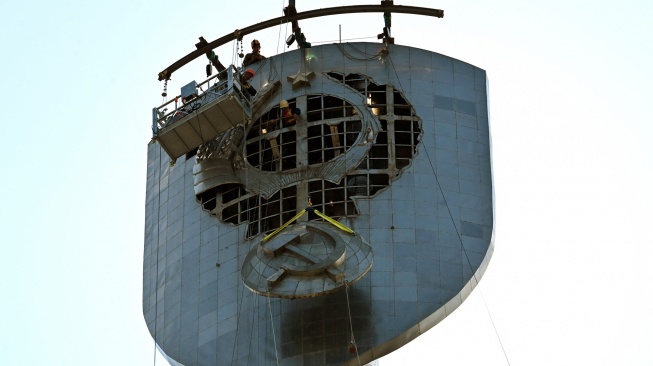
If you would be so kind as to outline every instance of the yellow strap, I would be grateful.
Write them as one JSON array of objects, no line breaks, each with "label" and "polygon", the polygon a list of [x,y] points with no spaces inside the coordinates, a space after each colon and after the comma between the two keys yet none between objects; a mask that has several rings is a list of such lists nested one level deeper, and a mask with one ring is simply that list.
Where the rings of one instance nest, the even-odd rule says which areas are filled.
[{"label": "yellow strap", "polygon": [[300,217],[306,212],[306,209],[304,209],[301,211],[295,216],[280,227],[262,239],[261,242],[264,243],[271,238],[276,235],[285,228]]},{"label": "yellow strap", "polygon": [[[355,234],[354,231],[343,224],[337,221],[322,213],[319,210],[315,209],[313,211],[319,216],[339,229],[350,234]],[[276,235],[288,226],[295,221],[305,213],[306,213],[306,209],[304,209],[301,211],[291,219],[285,223],[280,227],[268,235],[264,237],[261,241],[262,244]]]},{"label": "yellow strap", "polygon": [[335,220],[315,209],[314,211],[317,215],[321,217],[327,221],[341,230],[350,234],[355,234],[354,231],[349,228],[341,223]]}]

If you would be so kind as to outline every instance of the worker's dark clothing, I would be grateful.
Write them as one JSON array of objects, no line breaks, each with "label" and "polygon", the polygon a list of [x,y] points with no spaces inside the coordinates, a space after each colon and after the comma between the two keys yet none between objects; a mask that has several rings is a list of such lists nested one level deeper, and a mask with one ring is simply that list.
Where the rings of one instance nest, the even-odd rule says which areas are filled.
[{"label": "worker's dark clothing", "polygon": [[252,64],[267,58],[259,53],[249,53],[247,54],[246,54],[244,59],[243,62],[243,67],[246,67]]}]

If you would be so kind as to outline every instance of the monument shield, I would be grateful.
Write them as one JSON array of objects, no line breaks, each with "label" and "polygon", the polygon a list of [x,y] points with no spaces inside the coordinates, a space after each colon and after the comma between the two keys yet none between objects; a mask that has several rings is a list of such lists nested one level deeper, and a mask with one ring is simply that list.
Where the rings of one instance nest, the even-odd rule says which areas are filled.
[{"label": "monument shield", "polygon": [[[174,166],[156,143],[149,145],[144,282],[144,315],[151,333],[165,355],[183,365],[237,364],[242,365],[326,365],[367,363],[395,350],[434,326],[459,306],[480,279],[491,256],[494,222],[486,73],[473,65],[429,51],[391,44],[353,43],[325,45],[289,52],[260,61],[252,85],[258,88],[277,81],[281,84],[238,125],[220,133],[215,139],[178,160]],[[281,100],[299,112],[291,123],[279,108]]]}]

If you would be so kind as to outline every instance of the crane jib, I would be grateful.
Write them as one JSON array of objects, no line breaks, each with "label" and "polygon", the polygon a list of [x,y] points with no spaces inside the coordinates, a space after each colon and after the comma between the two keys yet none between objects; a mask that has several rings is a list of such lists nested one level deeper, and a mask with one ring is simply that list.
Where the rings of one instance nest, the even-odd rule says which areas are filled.
[{"label": "crane jib", "polygon": [[444,15],[444,10],[419,7],[394,5],[357,5],[313,10],[275,18],[252,25],[243,29],[238,29],[229,34],[219,38],[192,52],[180,59],[158,74],[158,81],[170,79],[173,72],[192,61],[198,57],[222,45],[237,39],[241,39],[245,35],[281,24],[311,18],[341,14],[352,13],[377,12],[389,12],[421,15],[442,18]]}]

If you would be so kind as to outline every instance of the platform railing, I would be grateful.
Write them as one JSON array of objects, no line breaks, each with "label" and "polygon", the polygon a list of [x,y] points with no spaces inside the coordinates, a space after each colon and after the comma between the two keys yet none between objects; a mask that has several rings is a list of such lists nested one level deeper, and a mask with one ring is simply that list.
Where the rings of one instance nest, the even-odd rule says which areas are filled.
[{"label": "platform railing", "polygon": [[158,135],[159,130],[166,128],[194,111],[220,97],[227,94],[231,94],[240,98],[244,107],[249,114],[251,114],[251,107],[250,96],[245,92],[241,82],[241,73],[234,65],[230,65],[229,67],[216,75],[208,78],[197,85],[198,93],[193,97],[186,99],[179,95],[158,107],[153,108],[153,120],[152,129],[154,138]]}]

